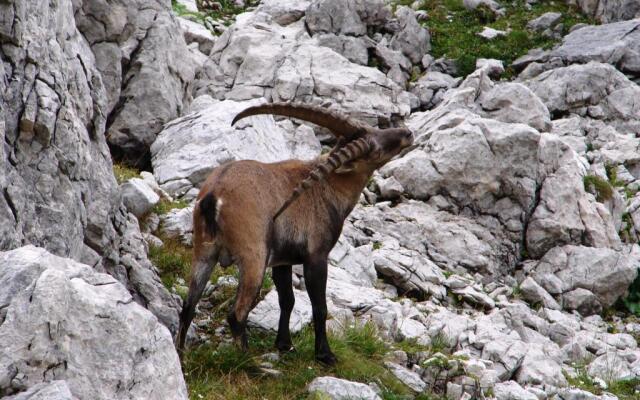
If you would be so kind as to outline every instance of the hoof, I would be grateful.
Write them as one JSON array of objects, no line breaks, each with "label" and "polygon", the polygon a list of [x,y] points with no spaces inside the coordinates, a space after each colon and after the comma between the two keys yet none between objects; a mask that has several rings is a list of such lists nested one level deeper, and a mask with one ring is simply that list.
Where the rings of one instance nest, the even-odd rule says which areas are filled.
[{"label": "hoof", "polygon": [[331,353],[327,353],[329,354],[320,355],[316,356],[316,360],[321,363],[327,366],[335,366],[337,362],[337,358]]},{"label": "hoof", "polygon": [[277,348],[279,353],[284,354],[290,353],[294,353],[297,351],[295,347],[292,345],[287,345],[289,346],[284,346],[282,347],[278,346]]}]

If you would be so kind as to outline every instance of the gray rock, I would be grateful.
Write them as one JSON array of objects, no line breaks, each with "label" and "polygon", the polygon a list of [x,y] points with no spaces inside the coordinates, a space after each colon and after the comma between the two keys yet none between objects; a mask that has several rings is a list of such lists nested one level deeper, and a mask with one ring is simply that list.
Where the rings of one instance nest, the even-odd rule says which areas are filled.
[{"label": "gray rock", "polygon": [[102,76],[109,100],[104,115],[108,115],[107,137],[110,144],[119,156],[128,158],[143,165],[148,161],[148,149],[163,125],[178,116],[189,98],[187,88],[196,73],[176,17],[172,15],[170,3],[145,0],[115,3],[89,1],[79,2],[75,16],[78,27],[96,54],[96,65]]},{"label": "gray rock", "polygon": [[532,63],[542,63],[548,61],[550,51],[539,48],[535,48],[528,51],[528,53],[520,57],[513,61],[511,65],[516,71],[520,71]]},{"label": "gray rock", "polygon": [[378,180],[376,183],[380,191],[381,198],[389,200],[395,199],[402,195],[404,190],[401,184],[393,177]]},{"label": "gray rock", "polygon": [[562,300],[563,308],[567,310],[577,310],[580,314],[586,316],[602,313],[602,306],[597,297],[589,290],[581,288],[575,289],[562,295]]},{"label": "gray rock", "polygon": [[560,58],[565,64],[582,63],[593,61],[615,65],[622,72],[636,76],[640,75],[640,31],[638,27],[640,20],[635,20],[619,22],[595,26],[588,26],[572,32],[566,36],[560,46],[550,52],[550,56]]},{"label": "gray rock", "polygon": [[[486,116],[490,117],[503,122],[518,123],[524,123],[536,129],[541,132],[547,132],[551,129],[551,124],[549,111],[545,105],[538,96],[527,87],[519,83],[503,83],[487,91],[482,93],[479,99],[479,103]],[[489,65],[484,68],[491,68]]]},{"label": "gray rock", "polygon": [[418,81],[410,83],[410,92],[418,97],[422,108],[426,110],[431,109],[436,106],[442,101],[444,93],[449,89],[458,86],[462,79],[453,77],[444,73],[435,71],[430,71],[421,77]]},{"label": "gray rock", "polygon": [[492,40],[497,38],[506,36],[507,32],[506,31],[498,30],[488,27],[485,26],[481,32],[477,33],[477,35],[487,40]]},{"label": "gray rock", "polygon": [[595,19],[604,24],[607,24],[613,22],[629,20],[640,17],[640,4],[633,0],[607,0],[603,1],[583,0],[567,0],[568,4],[577,6],[583,13]]},{"label": "gray rock", "polygon": [[343,35],[358,36],[362,36],[366,34],[366,24],[361,20],[357,10],[356,1],[352,0],[343,1],[337,0],[313,0],[306,11],[305,18],[305,22],[309,31],[313,36],[317,33],[331,33]]},{"label": "gray rock", "polygon": [[[497,259],[503,255],[500,251],[501,245],[487,230],[469,218],[441,212],[421,202],[411,201],[401,203],[392,209],[383,203],[373,207],[359,208],[353,211],[354,226],[366,232],[377,232],[379,236],[369,237],[369,241],[377,241],[384,245],[388,243],[393,250],[395,243],[408,251],[396,261],[389,254],[388,259],[397,265],[404,266],[406,277],[400,281],[410,282],[428,293],[435,292],[429,283],[439,283],[444,280],[439,269],[480,272],[488,274],[497,273],[499,264]],[[377,268],[389,267],[383,260],[376,260]],[[424,257],[410,259],[420,253]]]},{"label": "gray rock", "polygon": [[581,389],[575,388],[561,388],[558,392],[558,396],[563,400],[617,400],[617,397],[604,393],[600,396],[595,395],[592,393]]},{"label": "gray rock", "polygon": [[417,393],[421,393],[427,389],[427,385],[421,378],[419,374],[408,369],[402,366],[392,362],[385,362],[385,365],[394,376],[399,380],[410,388]]},{"label": "gray rock", "polygon": [[463,0],[463,6],[468,10],[474,10],[480,6],[484,6],[488,8],[493,11],[497,15],[503,14],[503,9],[501,9],[500,4],[494,0]]},{"label": "gray rock", "polygon": [[196,2],[197,4],[196,0],[177,0],[177,3],[182,5],[185,6],[186,10],[193,12],[197,12],[199,11]]},{"label": "gray rock", "polygon": [[74,398],[111,399],[124,396],[135,398],[162,399],[166,398],[187,399],[187,391],[170,333],[150,312],[134,302],[127,289],[109,275],[93,271],[91,267],[50,254],[46,250],[32,246],[27,246],[0,254],[0,280],[5,283],[0,289],[0,302],[7,311],[0,328],[0,389],[5,394],[12,394],[50,380],[64,380]]},{"label": "gray rock", "polygon": [[309,37],[302,21],[283,27],[268,21],[263,21],[264,14],[256,13],[240,20],[216,42],[209,59],[205,64],[195,85],[196,95],[207,94],[219,99],[244,100],[263,96],[271,101],[294,101],[327,106],[331,104],[373,124],[377,124],[379,117],[387,118],[406,115],[410,112],[410,98],[402,89],[378,70],[353,63],[328,47],[318,47],[314,39]]},{"label": "gray rock", "polygon": [[522,293],[523,298],[533,304],[540,304],[549,309],[558,310],[562,308],[553,297],[532,278],[528,276],[520,285],[520,289]]},{"label": "gray rock", "polygon": [[318,392],[326,394],[331,400],[380,400],[381,398],[372,388],[365,384],[327,376],[325,377],[319,377],[314,379],[306,389],[311,393]]},{"label": "gray rock", "polygon": [[160,216],[160,230],[166,237],[178,239],[186,245],[192,245],[193,227],[193,206],[180,209],[172,209],[167,213]]},{"label": "gray rock", "polygon": [[528,343],[526,354],[522,360],[520,367],[516,374],[516,381],[521,384],[546,385],[560,387],[566,386],[567,382],[562,369],[562,356],[559,347],[550,341],[548,344],[532,343]]},{"label": "gray rock", "polygon": [[615,228],[613,218],[604,205],[595,201],[592,195],[585,192],[582,176],[586,175],[583,163],[566,145],[551,141],[547,141],[548,137],[545,137],[540,150],[541,158],[552,167],[557,161],[552,161],[565,158],[565,163],[547,176],[542,183],[537,204],[528,224],[526,240],[528,253],[534,258],[540,258],[552,247],[567,244],[583,244],[588,246],[620,249],[621,243]]},{"label": "gray rock", "polygon": [[416,19],[415,12],[408,7],[400,6],[395,12],[400,28],[392,37],[390,43],[391,48],[402,52],[413,64],[418,64],[426,53],[431,49],[429,31],[420,25]]},{"label": "gray rock", "polygon": [[317,40],[318,45],[330,48],[337,53],[342,55],[350,61],[357,64],[364,65],[368,65],[369,57],[368,49],[375,47],[375,43],[362,37],[355,37],[346,35],[324,34],[318,34],[313,37]]},{"label": "gray rock", "polygon": [[227,100],[214,104],[203,110],[173,121],[165,127],[151,148],[154,174],[161,187],[173,196],[180,196],[201,183],[215,166],[234,160],[243,159],[252,159],[265,162],[281,160],[289,158],[310,159],[320,153],[320,145],[310,129],[301,128],[289,133],[276,124],[272,116],[260,116],[249,118],[238,123],[235,127],[230,126],[234,116],[247,107],[260,103],[259,101],[238,102]]},{"label": "gray rock", "polygon": [[183,32],[185,42],[188,44],[197,43],[200,51],[206,55],[208,55],[213,47],[216,39],[207,28],[200,24],[178,16],[177,20]]},{"label": "gray rock", "polygon": [[4,396],[3,398],[7,400],[75,400],[70,391],[67,382],[62,380],[54,380],[54,381],[43,383],[39,383],[31,387],[25,391],[12,396]]},{"label": "gray rock", "polygon": [[[636,276],[637,272],[637,264],[640,259],[640,247],[633,245],[620,250],[574,246],[555,247],[544,256],[535,268],[533,279],[553,295],[565,295],[579,288],[589,291],[595,295],[600,305],[600,309],[613,305],[617,299],[625,294],[627,289]],[[585,307],[593,302],[589,295],[584,297],[585,291],[571,293],[565,301],[569,301],[573,309],[581,311],[579,306],[585,302]],[[586,310],[593,310],[592,305]]]},{"label": "gray rock", "polygon": [[505,381],[507,382],[497,383],[493,388],[493,390],[496,400],[537,400],[538,398],[532,393],[526,390],[520,386],[517,382],[513,381]]},{"label": "gray rock", "polygon": [[497,79],[505,71],[504,66],[502,60],[478,58],[476,61],[476,69],[484,68],[488,68],[488,75],[493,79]]},{"label": "gray rock", "polygon": [[399,85],[404,86],[410,78],[411,70],[411,61],[399,51],[393,50],[388,48],[382,44],[378,44],[375,48],[375,55],[380,62],[382,66],[387,72],[387,76]]},{"label": "gray rock", "polygon": [[[248,323],[252,326],[266,330],[277,331],[280,311],[277,292],[274,288],[256,306],[249,314]],[[295,303],[289,324],[291,332],[299,332],[302,328],[310,323],[312,319],[312,312],[310,300],[306,293],[294,288]]]},{"label": "gray rock", "polygon": [[108,35],[111,41],[116,41],[116,25],[124,28],[127,5],[118,5],[105,14],[96,11],[96,16],[111,16],[108,26],[84,19],[84,7],[104,10],[107,4],[93,4],[55,0],[45,7],[38,2],[11,1],[0,6],[0,14],[6,17],[0,25],[2,49],[2,75],[8,74],[11,80],[0,80],[0,89],[4,95],[0,107],[4,123],[0,129],[5,145],[1,152],[0,188],[5,195],[0,197],[0,250],[7,250],[29,243],[44,247],[54,254],[84,262],[111,274],[128,288],[136,301],[149,307],[163,323],[170,327],[177,325],[177,305],[160,281],[146,255],[145,245],[134,217],[127,213],[117,193],[118,189],[105,136],[106,118],[118,99],[122,75],[120,58],[112,63],[110,54],[120,48],[115,43],[93,40]]},{"label": "gray rock", "polygon": [[559,23],[562,17],[562,14],[557,12],[547,12],[532,20],[527,23],[527,29],[539,32],[552,28]]},{"label": "gray rock", "polygon": [[628,379],[632,379],[634,375],[629,367],[629,362],[615,352],[607,352],[591,362],[588,368],[588,372],[590,376],[602,379],[606,382],[610,382]]},{"label": "gray rock", "polygon": [[272,16],[275,22],[283,26],[288,25],[299,20],[304,16],[306,11],[311,3],[311,0],[265,0],[261,1],[257,10],[263,12]]},{"label": "gray rock", "polygon": [[137,178],[131,178],[120,186],[120,190],[123,202],[129,211],[139,218],[143,216],[147,213],[160,201],[160,197],[155,192],[143,179]]},{"label": "gray rock", "polygon": [[605,64],[592,62],[585,65],[574,65],[545,72],[534,78],[523,82],[542,100],[552,114],[573,113],[586,116],[589,111],[588,106],[597,106],[602,109],[594,118],[610,121],[619,126],[624,127],[634,132],[640,132],[640,127],[637,122],[640,117],[640,106],[637,106],[630,100],[640,95],[640,88],[612,66]]}]

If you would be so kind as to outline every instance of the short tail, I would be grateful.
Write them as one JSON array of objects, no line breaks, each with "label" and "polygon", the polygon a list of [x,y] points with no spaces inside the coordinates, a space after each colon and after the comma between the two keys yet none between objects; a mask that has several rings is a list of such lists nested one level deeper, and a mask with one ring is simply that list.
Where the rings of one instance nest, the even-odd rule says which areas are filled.
[{"label": "short tail", "polygon": [[215,236],[217,232],[218,228],[216,218],[217,211],[216,208],[217,207],[216,203],[217,201],[213,193],[209,192],[200,200],[199,205],[202,217],[204,218],[205,228],[206,232],[211,236]]}]

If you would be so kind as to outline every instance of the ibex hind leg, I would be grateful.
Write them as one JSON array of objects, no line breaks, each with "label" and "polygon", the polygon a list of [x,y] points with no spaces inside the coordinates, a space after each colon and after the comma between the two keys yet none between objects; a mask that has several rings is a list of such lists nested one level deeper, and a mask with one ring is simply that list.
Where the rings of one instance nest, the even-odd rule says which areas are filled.
[{"label": "ibex hind leg", "polygon": [[180,355],[184,348],[188,329],[194,317],[196,306],[202,296],[203,292],[210,277],[214,266],[216,265],[220,250],[217,246],[212,246],[193,259],[192,272],[187,296],[183,303],[176,342],[176,347]]},{"label": "ibex hind leg", "polygon": [[265,263],[266,257],[266,251],[254,254],[250,257],[242,257],[240,261],[240,275],[239,284],[234,304],[228,315],[227,319],[234,339],[244,351],[248,349],[248,341],[246,329],[248,315],[253,307],[258,294],[261,287],[266,267]]}]

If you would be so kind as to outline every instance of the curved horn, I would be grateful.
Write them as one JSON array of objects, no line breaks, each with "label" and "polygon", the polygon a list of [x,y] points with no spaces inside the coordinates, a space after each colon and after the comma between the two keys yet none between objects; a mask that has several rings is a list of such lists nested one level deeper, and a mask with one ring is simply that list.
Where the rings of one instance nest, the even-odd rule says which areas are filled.
[{"label": "curved horn", "polygon": [[272,114],[291,117],[310,122],[328,129],[337,137],[343,137],[348,140],[351,140],[362,135],[372,127],[338,112],[320,107],[300,104],[280,103],[273,103],[249,107],[241,112],[232,120],[232,126],[239,120],[249,116],[261,114]]},{"label": "curved horn", "polygon": [[320,181],[344,164],[363,156],[370,151],[371,147],[365,138],[359,138],[338,149],[334,148],[325,161],[317,165],[311,172],[307,178],[302,181],[276,213],[273,218],[274,221],[294,201],[307,189],[312,185],[314,181]]}]

